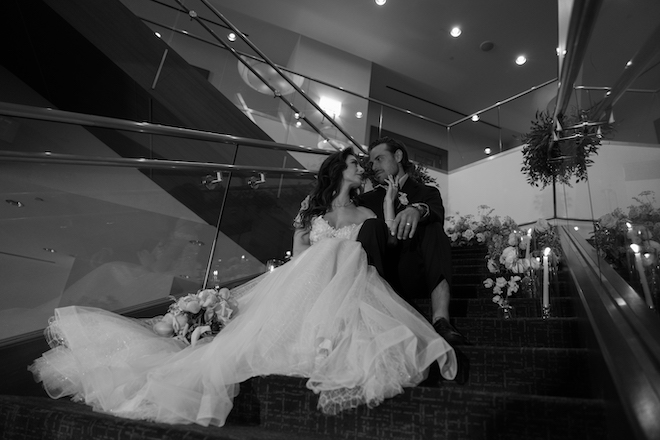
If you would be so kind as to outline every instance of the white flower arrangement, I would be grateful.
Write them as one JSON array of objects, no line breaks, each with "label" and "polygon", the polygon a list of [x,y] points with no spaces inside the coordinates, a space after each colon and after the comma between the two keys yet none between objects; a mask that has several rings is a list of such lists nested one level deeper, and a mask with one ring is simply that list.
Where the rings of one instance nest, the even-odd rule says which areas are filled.
[{"label": "white flower arrangement", "polygon": [[226,288],[220,289],[208,289],[200,290],[195,294],[189,294],[178,299],[172,297],[174,303],[170,305],[167,314],[153,324],[153,331],[162,336],[172,337],[194,346],[201,339],[214,336],[231,320],[238,310],[236,303],[230,297],[230,291]]},{"label": "white flower arrangement", "polygon": [[485,288],[493,288],[493,294],[492,301],[503,308],[508,306],[508,299],[519,290],[519,282],[522,278],[517,275],[513,275],[508,280],[504,277],[496,277],[494,281],[491,277],[482,282]]}]

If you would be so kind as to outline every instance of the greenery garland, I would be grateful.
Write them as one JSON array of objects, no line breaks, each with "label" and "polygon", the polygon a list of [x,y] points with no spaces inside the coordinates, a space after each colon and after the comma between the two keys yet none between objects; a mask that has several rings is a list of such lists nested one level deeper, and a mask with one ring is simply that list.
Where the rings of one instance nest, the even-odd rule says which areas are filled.
[{"label": "greenery garland", "polygon": [[587,180],[587,169],[593,162],[590,156],[597,153],[603,136],[611,130],[610,126],[606,124],[587,122],[588,109],[571,114],[563,115],[558,120],[560,126],[566,129],[556,128],[554,118],[545,111],[537,111],[530,131],[522,136],[521,140],[525,145],[523,149],[523,164],[521,171],[527,175],[527,182],[531,185],[543,188],[552,183],[561,183],[570,186],[573,177],[577,182]]}]

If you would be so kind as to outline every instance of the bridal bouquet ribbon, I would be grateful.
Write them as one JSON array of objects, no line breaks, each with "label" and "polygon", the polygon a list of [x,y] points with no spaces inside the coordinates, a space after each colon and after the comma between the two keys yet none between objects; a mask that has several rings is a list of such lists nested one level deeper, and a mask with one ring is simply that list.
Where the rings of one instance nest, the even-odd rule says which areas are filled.
[{"label": "bridal bouquet ribbon", "polygon": [[220,289],[203,289],[194,294],[189,294],[177,299],[172,296],[173,302],[165,315],[153,325],[154,332],[162,336],[172,337],[194,346],[202,339],[215,336],[235,315],[237,311],[237,305],[230,299],[230,291],[226,288]]}]

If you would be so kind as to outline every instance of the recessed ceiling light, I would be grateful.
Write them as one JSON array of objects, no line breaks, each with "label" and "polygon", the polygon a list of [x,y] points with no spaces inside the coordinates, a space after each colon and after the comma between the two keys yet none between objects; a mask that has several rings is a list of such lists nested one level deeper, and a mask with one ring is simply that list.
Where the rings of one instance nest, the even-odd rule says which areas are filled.
[{"label": "recessed ceiling light", "polygon": [[384,5],[386,2],[386,0],[375,0],[375,3],[380,6]]},{"label": "recessed ceiling light", "polygon": [[227,37],[229,41],[233,42],[236,41],[237,36],[236,35],[234,32],[230,32]]},{"label": "recessed ceiling light", "polygon": [[455,38],[461,35],[462,31],[457,25],[456,27],[452,28],[450,32],[450,35]]},{"label": "recessed ceiling light", "polygon": [[363,113],[359,111],[357,112],[356,113],[356,118],[360,119],[361,117],[362,119]]},{"label": "recessed ceiling light", "polygon": [[515,61],[517,65],[521,65],[525,64],[527,60],[525,56],[521,55],[517,57]]},{"label": "recessed ceiling light", "polygon": [[476,114],[471,117],[471,119],[474,123],[475,122],[479,121],[480,118],[478,114]]},{"label": "recessed ceiling light", "polygon": [[296,127],[300,127],[302,126],[302,122],[298,121],[297,121],[295,125]]},{"label": "recessed ceiling light", "polygon": [[491,148],[487,147],[486,146],[485,151],[484,149],[485,154],[490,155],[491,153]]},{"label": "recessed ceiling light", "polygon": [[161,34],[159,32],[155,32],[155,35],[159,38],[161,38]]}]

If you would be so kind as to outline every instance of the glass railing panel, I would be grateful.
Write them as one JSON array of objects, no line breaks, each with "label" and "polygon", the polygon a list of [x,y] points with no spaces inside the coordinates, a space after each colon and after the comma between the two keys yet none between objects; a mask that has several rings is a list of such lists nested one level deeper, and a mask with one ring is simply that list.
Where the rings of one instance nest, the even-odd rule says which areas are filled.
[{"label": "glass railing panel", "polygon": [[[100,307],[110,310],[119,310],[200,288],[203,282],[204,272],[215,233],[215,225],[206,222],[182,201],[155,183],[144,169],[37,163],[16,163],[2,160],[0,181],[2,224],[0,228],[0,265],[3,279],[0,339],[42,328],[55,307],[74,305]],[[189,172],[169,172],[168,178],[175,180],[192,178]],[[196,200],[204,197],[201,189],[187,188],[187,196]]]},{"label": "glass railing panel", "polygon": [[[122,311],[196,290],[210,283],[224,285],[257,275],[265,271],[267,259],[284,258],[292,243],[292,221],[304,197],[310,190],[313,178],[305,169],[316,169],[326,155],[234,146],[211,142],[112,130],[2,116],[3,125],[14,128],[4,132],[0,146],[0,275],[3,281],[2,290],[0,340],[43,328],[54,308],[70,305],[93,306],[115,311]],[[160,158],[165,154],[177,166],[126,164],[134,158]],[[230,172],[197,167],[190,158],[210,166],[224,162],[225,155],[230,158],[226,163],[246,166]],[[273,173],[271,168],[297,168],[301,173]],[[101,161],[105,159],[113,161],[109,166],[90,165],[87,160]],[[128,146],[132,149],[131,155],[117,150]],[[261,180],[260,167],[267,169]]]},{"label": "glass railing panel", "polygon": [[[589,157],[594,163],[587,168],[588,181],[557,191],[558,217],[574,223],[604,259],[604,263],[613,267],[646,302],[648,306],[657,309],[660,290],[658,254],[660,239],[660,206],[657,201],[660,194],[660,151],[657,122],[660,117],[660,67],[657,62],[657,18],[660,7],[656,2],[633,1],[625,4],[604,3],[595,24],[571,101],[571,105],[586,111],[594,109],[603,100],[614,97],[611,110],[600,115],[590,114],[589,122],[611,123],[601,127],[602,140],[597,152]],[[583,134],[594,139],[598,127],[589,127],[566,134]],[[596,45],[612,41],[610,51],[595,50]],[[627,45],[615,45],[615,41],[626,40]]]},{"label": "glass railing panel", "polygon": [[500,129],[500,119],[497,110],[493,110],[480,114],[477,121],[469,119],[448,129],[450,142],[452,146],[452,153],[450,157],[452,161],[452,167],[465,165],[479,161],[493,155],[504,151],[511,147],[513,141],[510,132]]},{"label": "glass railing panel", "polygon": [[[211,285],[251,276],[263,272],[269,260],[278,260],[282,263],[291,256],[293,233],[293,220],[299,210],[301,201],[310,193],[315,179],[310,176],[293,176],[271,172],[266,174],[256,172],[252,174],[232,175],[224,172],[223,190],[228,187],[225,201],[222,207],[222,219],[220,223],[219,234],[224,240],[219,239],[213,256],[209,274],[209,281]],[[237,163],[250,156],[250,152],[239,151]],[[287,168],[291,168],[294,159],[289,158]]]}]

